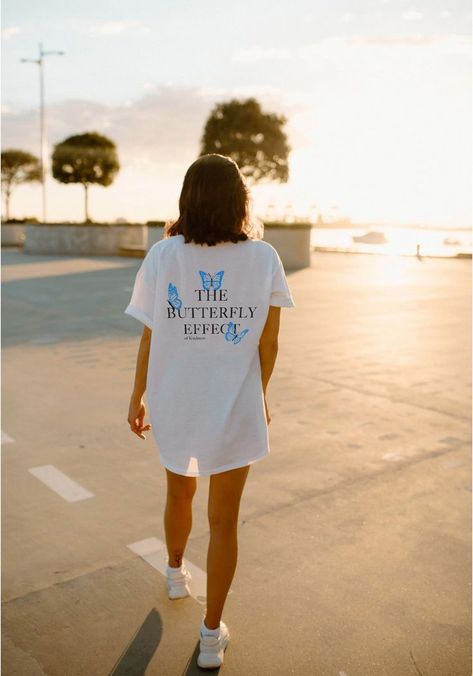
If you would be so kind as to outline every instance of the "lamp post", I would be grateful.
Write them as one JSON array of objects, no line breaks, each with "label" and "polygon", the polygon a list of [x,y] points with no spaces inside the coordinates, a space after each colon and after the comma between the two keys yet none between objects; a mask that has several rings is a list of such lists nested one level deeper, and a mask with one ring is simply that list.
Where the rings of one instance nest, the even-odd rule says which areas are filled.
[{"label": "lamp post", "polygon": [[40,166],[42,190],[42,220],[46,223],[47,215],[46,188],[47,143],[45,118],[44,95],[44,57],[48,55],[63,55],[64,51],[44,51],[42,47],[42,43],[39,43],[39,59],[21,59],[21,62],[35,63],[39,65],[40,85]]}]

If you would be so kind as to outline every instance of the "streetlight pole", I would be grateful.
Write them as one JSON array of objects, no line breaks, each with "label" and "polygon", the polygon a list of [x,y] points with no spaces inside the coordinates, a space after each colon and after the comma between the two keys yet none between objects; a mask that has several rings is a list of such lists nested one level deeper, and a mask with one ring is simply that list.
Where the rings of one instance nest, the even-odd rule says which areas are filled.
[{"label": "streetlight pole", "polygon": [[21,62],[37,63],[39,67],[40,83],[40,166],[42,190],[42,218],[43,224],[47,219],[46,183],[47,159],[47,142],[44,97],[44,56],[49,55],[63,55],[64,51],[44,51],[42,47],[42,43],[39,43],[39,59],[21,59]]}]

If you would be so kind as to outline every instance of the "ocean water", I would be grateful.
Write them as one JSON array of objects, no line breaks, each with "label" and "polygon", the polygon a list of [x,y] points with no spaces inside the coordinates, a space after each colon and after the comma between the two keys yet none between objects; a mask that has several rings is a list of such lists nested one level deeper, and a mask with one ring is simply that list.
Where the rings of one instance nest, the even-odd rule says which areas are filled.
[{"label": "ocean water", "polygon": [[[420,255],[440,256],[451,257],[461,253],[472,254],[472,230],[433,229],[416,227],[408,228],[398,228],[390,226],[374,226],[346,228],[332,228],[328,227],[318,228],[314,226],[311,233],[311,246],[323,247],[341,251],[369,253],[417,255],[417,245],[420,244]],[[383,232],[387,241],[383,244],[353,242],[352,236],[363,235],[370,231]]]}]

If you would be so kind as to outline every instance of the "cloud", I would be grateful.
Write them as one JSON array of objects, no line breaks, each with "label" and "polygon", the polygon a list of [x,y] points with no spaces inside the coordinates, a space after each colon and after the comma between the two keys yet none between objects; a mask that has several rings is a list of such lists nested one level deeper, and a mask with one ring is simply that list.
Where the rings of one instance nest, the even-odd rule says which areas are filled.
[{"label": "cloud", "polygon": [[260,60],[278,59],[307,60],[312,60],[316,58],[326,58],[337,62],[343,58],[352,58],[352,49],[357,48],[384,47],[413,47],[432,46],[443,50],[447,53],[467,53],[471,46],[471,36],[466,34],[446,33],[435,34],[409,33],[394,34],[334,36],[293,48],[268,48],[254,47],[244,50],[239,50],[233,57],[234,61],[256,62]]},{"label": "cloud", "polygon": [[349,40],[352,45],[369,46],[407,46],[432,45],[436,40],[435,36],[425,35],[419,33],[417,34],[405,35],[401,34],[395,35],[387,35],[354,37]]},{"label": "cloud", "polygon": [[349,38],[352,45],[389,47],[398,46],[400,47],[431,46],[446,53],[451,53],[468,54],[471,47],[471,36],[466,34],[445,33],[434,35],[427,35],[420,33],[415,34],[407,34],[361,36]]},{"label": "cloud", "polygon": [[403,11],[401,15],[404,20],[408,21],[412,21],[419,20],[423,18],[423,13],[418,10],[412,8],[407,10]]},{"label": "cloud", "polygon": [[[232,98],[247,98],[253,95],[261,102],[263,110],[291,116],[304,111],[304,103],[300,101],[289,101],[281,92],[273,91],[261,92],[261,88],[239,89],[232,90],[163,86],[156,91],[120,105],[107,105],[91,101],[76,99],[48,105],[46,113],[49,147],[51,153],[54,145],[71,135],[94,131],[104,134],[116,143],[120,160],[123,166],[132,164],[173,165],[190,162],[198,156],[200,140],[206,120],[215,103]],[[39,151],[38,122],[39,113],[37,109],[21,110],[6,109],[3,115],[3,147],[24,149],[37,155]],[[298,137],[296,128],[290,140],[292,145],[298,145],[304,141]]]},{"label": "cloud", "polygon": [[350,23],[354,20],[355,16],[354,13],[350,12],[346,12],[340,17],[340,21],[344,23]]},{"label": "cloud", "polygon": [[273,47],[265,48],[258,46],[237,50],[233,57],[233,61],[242,62],[252,62],[264,60],[280,60],[293,58],[293,49],[289,48]]},{"label": "cloud", "polygon": [[21,32],[21,30],[19,26],[12,26],[2,29],[1,34],[2,39],[5,40],[9,40],[13,37]]},{"label": "cloud", "polygon": [[130,20],[126,21],[109,21],[98,24],[93,24],[88,27],[88,32],[97,34],[106,35],[120,34],[125,32],[142,33],[146,33],[150,32],[150,28],[141,22],[134,20]]},{"label": "cloud", "polygon": [[[163,88],[157,93],[147,95],[137,100],[114,106],[85,100],[69,100],[47,106],[47,119],[49,143],[51,152],[54,144],[71,135],[94,131],[105,134],[116,142],[119,154],[125,161],[139,158],[151,161],[170,161],[183,154],[187,155],[190,151],[197,152],[198,141],[210,104],[192,89]],[[3,145],[24,148],[35,153],[38,145],[37,125],[38,113],[35,109],[3,115]]]}]

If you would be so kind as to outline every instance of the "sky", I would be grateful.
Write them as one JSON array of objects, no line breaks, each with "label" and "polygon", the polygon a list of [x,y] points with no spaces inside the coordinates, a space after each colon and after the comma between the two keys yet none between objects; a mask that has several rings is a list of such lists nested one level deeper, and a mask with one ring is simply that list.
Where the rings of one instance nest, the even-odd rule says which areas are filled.
[{"label": "sky", "polygon": [[[121,169],[111,187],[90,186],[89,207],[92,219],[102,221],[124,218],[131,221],[162,220],[178,216],[178,199],[186,169],[197,157],[205,121],[215,104],[230,99],[256,97],[264,111],[287,116],[286,130],[290,147],[288,184],[264,184],[252,188],[254,211],[258,216],[348,218],[357,223],[414,224],[453,227],[471,226],[471,166],[471,2],[464,0],[322,0],[293,0],[289,3],[264,0],[239,0],[238,4],[204,0],[81,0],[73,3],[56,0],[2,0],[2,150],[15,147],[40,155],[38,65],[19,61],[37,58],[39,41],[47,51],[63,50],[66,54],[45,56],[45,82],[48,149],[73,134],[95,131],[110,137],[117,145]],[[48,177],[48,221],[83,220],[83,187],[62,185]],[[17,187],[11,201],[12,216],[41,216],[41,188],[37,184]]]}]

